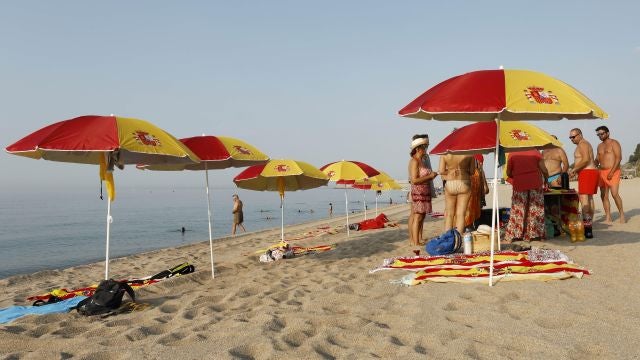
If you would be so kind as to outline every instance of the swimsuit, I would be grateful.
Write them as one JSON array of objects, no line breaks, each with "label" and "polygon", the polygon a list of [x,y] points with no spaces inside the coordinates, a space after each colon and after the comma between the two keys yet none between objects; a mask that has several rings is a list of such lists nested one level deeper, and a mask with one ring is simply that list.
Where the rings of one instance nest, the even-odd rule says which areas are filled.
[{"label": "swimsuit", "polygon": [[591,195],[596,194],[599,182],[600,175],[598,169],[584,169],[579,172],[578,177],[578,194],[587,195]]},{"label": "swimsuit", "polygon": [[548,182],[551,183],[557,179],[560,178],[561,174],[562,173],[557,173],[557,174],[549,176],[547,179]]},{"label": "swimsuit", "polygon": [[445,189],[449,195],[453,195],[464,194],[469,193],[471,189],[470,180],[460,180],[454,179],[456,180],[447,180],[445,185]]},{"label": "swimsuit", "polygon": [[620,182],[620,169],[618,169],[614,172],[611,180],[610,181],[607,177],[610,171],[610,169],[603,169],[599,170],[600,181],[599,182],[599,186],[605,188],[609,188],[614,185],[618,185]]}]

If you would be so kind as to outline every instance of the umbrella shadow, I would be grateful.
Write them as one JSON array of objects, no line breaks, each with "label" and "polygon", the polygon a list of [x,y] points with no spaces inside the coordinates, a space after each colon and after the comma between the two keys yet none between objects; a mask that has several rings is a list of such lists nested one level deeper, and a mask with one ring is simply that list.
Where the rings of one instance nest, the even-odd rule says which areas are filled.
[{"label": "umbrella shadow", "polygon": [[[398,228],[387,228],[383,230],[366,230],[371,232],[375,231],[379,233],[370,235],[376,236],[368,236],[367,234],[339,243],[335,250],[322,254],[321,261],[328,261],[367,257],[383,253],[387,253],[398,249],[398,244],[406,245],[408,242],[408,231]],[[411,251],[407,247],[407,256]]]}]

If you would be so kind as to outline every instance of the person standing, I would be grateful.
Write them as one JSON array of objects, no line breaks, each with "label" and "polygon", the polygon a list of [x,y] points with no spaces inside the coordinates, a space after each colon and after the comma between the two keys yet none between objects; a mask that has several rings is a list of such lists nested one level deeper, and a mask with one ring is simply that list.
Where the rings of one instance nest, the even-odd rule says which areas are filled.
[{"label": "person standing", "polygon": [[[549,174],[548,182],[550,187],[561,187],[562,185],[561,175],[568,172],[569,166],[568,158],[566,153],[562,147],[553,147],[555,148],[546,149],[542,151],[542,155],[544,160],[545,166]],[[554,135],[550,135],[553,136],[557,141],[557,137]]]},{"label": "person standing", "polygon": [[474,156],[468,155],[463,155],[445,154],[440,157],[439,172],[446,181],[444,185],[445,203],[445,223],[444,230],[447,231],[455,227],[461,235],[465,230],[465,216],[471,195],[471,177],[474,173],[476,168]]},{"label": "person standing", "polygon": [[243,224],[243,204],[238,195],[236,193],[232,196],[234,203],[232,212],[234,216],[232,230],[232,235],[235,235],[237,226],[239,226],[243,232],[247,232]]},{"label": "person standing", "polygon": [[599,172],[595,165],[592,145],[584,138],[580,128],[575,128],[570,131],[569,139],[577,146],[574,152],[574,168],[569,170],[570,177],[578,175],[578,194],[582,209],[582,214],[585,231],[585,238],[593,238],[592,227],[592,221],[594,214],[594,206],[593,195],[597,193],[599,178]]},{"label": "person standing", "polygon": [[521,240],[529,241],[534,240],[541,240],[545,238],[544,190],[549,176],[542,155],[536,150],[528,150],[530,151],[514,152],[509,155],[507,166],[507,175],[511,180],[513,188],[511,209],[508,223],[505,230],[505,241],[509,243]]},{"label": "person standing", "polygon": [[621,151],[621,147],[618,141],[610,138],[608,126],[601,126],[596,129],[596,133],[601,141],[597,148],[597,154],[595,160],[595,164],[599,169],[600,180],[599,181],[600,193],[605,215],[605,223],[612,223],[609,197],[609,193],[611,193],[620,215],[620,223],[625,223],[625,218],[621,196],[619,194]]},{"label": "person standing", "polygon": [[409,226],[410,244],[414,246],[423,245],[422,236],[423,224],[426,214],[432,212],[431,196],[429,182],[435,178],[438,174],[425,166],[424,167],[423,158],[429,143],[428,138],[420,137],[412,141],[410,148],[410,154],[411,158],[408,166],[409,178],[411,185],[411,216],[409,222]]},{"label": "person standing", "polygon": [[329,217],[332,217],[333,213],[333,207],[332,203],[329,203]]},{"label": "person standing", "polygon": [[[426,143],[424,154],[421,161],[422,166],[431,171],[432,169],[430,159],[426,151],[426,148],[428,148],[429,142],[428,134],[416,134],[412,136],[412,142],[418,139],[424,139]],[[410,208],[410,213],[408,219],[408,226],[410,243],[413,244],[413,240],[412,230],[413,232],[414,209],[413,204]],[[430,197],[429,204],[431,204],[431,198],[435,196],[435,192],[433,182],[433,178],[427,182],[429,189],[429,195]],[[412,202],[412,195],[410,190],[407,194],[407,202],[410,203]],[[411,169],[409,169],[409,179],[411,182]],[[390,197],[390,205],[392,204],[392,200]],[[431,212],[431,210],[428,211]]]}]

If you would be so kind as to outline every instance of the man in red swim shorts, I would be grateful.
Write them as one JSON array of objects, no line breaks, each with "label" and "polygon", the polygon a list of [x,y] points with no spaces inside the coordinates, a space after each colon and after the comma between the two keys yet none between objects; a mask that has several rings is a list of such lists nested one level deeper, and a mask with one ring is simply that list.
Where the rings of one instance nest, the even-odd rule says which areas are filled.
[{"label": "man in red swim shorts", "polygon": [[580,128],[575,128],[570,131],[569,139],[577,146],[574,155],[574,168],[568,171],[571,177],[578,173],[578,193],[582,209],[582,214],[586,238],[592,238],[592,221],[594,213],[594,207],[593,194],[596,194],[599,182],[599,172],[596,167],[594,161],[593,149],[591,145],[583,136]]},{"label": "man in red swim shorts", "polygon": [[601,141],[597,148],[597,154],[595,160],[595,164],[600,168],[600,187],[601,197],[605,214],[605,223],[612,223],[609,198],[609,192],[610,192],[618,209],[620,217],[619,219],[620,223],[624,223],[625,219],[622,202],[619,192],[621,152],[621,147],[619,142],[609,137],[609,129],[605,126],[599,126],[596,130],[597,135]]}]

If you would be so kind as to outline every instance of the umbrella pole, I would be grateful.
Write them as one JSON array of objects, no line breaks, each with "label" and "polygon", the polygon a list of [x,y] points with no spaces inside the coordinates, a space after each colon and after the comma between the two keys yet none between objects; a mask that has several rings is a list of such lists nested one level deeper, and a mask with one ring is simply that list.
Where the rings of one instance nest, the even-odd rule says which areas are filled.
[{"label": "umbrella pole", "polygon": [[349,223],[349,217],[348,204],[348,200],[347,193],[346,184],[344,185],[345,191],[345,201],[346,217],[346,221],[347,233],[348,237],[350,236]]},{"label": "umbrella pole", "polygon": [[497,223],[496,218],[497,220],[497,181],[498,167],[499,147],[499,143],[500,125],[499,116],[497,116],[495,120],[496,124],[496,143],[494,157],[494,172],[492,209],[492,219],[490,253],[490,263],[489,286],[492,287],[493,285],[493,277],[494,253],[495,231]]},{"label": "umbrella pole", "polygon": [[210,198],[209,186],[208,173],[207,163],[205,160],[205,167],[206,189],[207,202],[208,212],[208,228],[209,234],[210,250],[211,272],[212,279],[215,279],[214,266],[213,252],[212,233],[211,211]]},{"label": "umbrella pole", "polygon": [[367,214],[366,197],[366,190],[363,190],[363,201],[364,215],[364,219],[367,220]]},{"label": "umbrella pole", "polygon": [[377,218],[378,215],[378,195],[376,192],[375,203],[375,214]]},{"label": "umbrella pole", "polygon": [[108,198],[107,204],[108,202],[107,211],[107,217],[106,238],[106,247],[105,268],[105,279],[106,281],[109,277],[109,248],[110,234],[111,212],[111,199],[108,195],[107,200]]},{"label": "umbrella pole", "polygon": [[281,199],[281,242],[284,242],[284,196],[282,196]]}]

